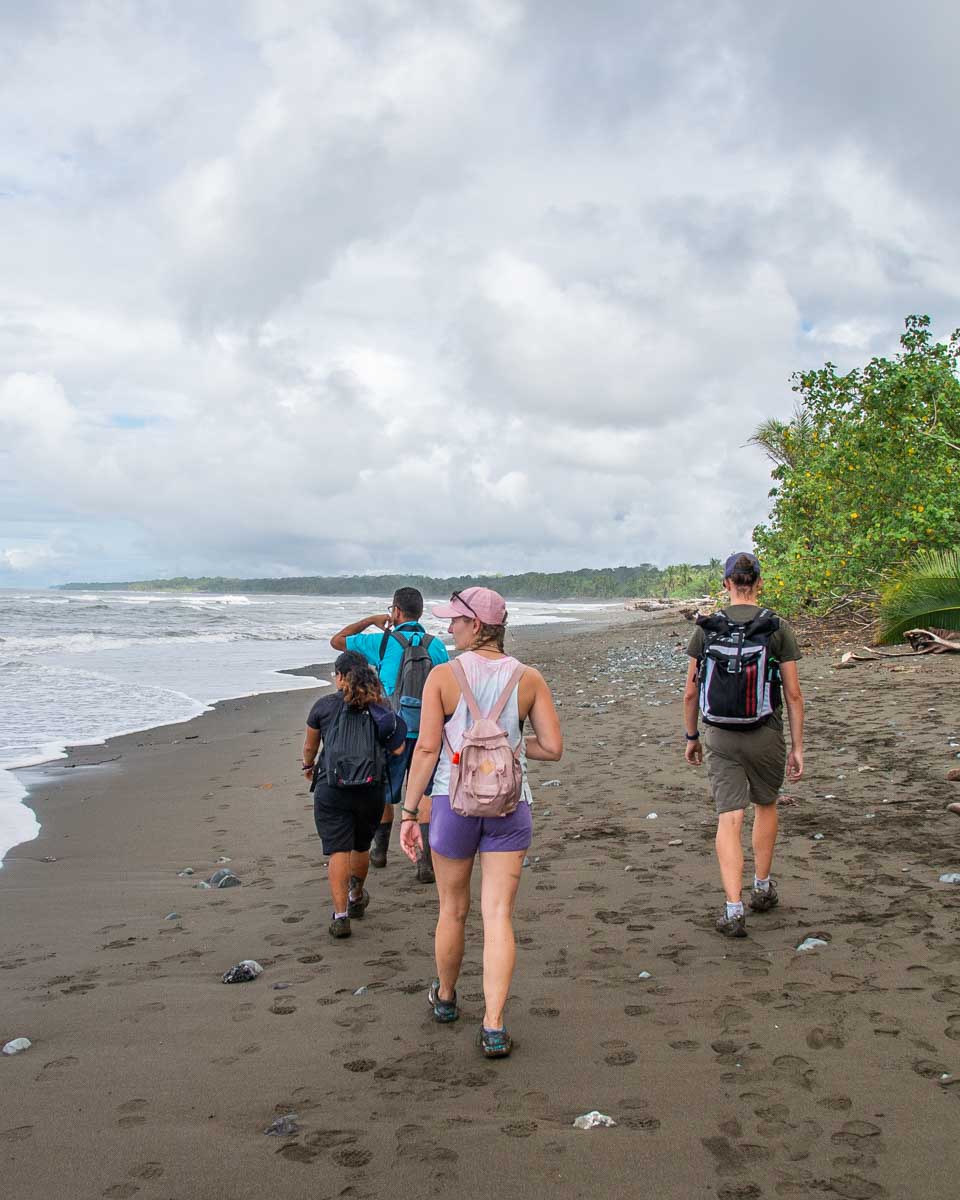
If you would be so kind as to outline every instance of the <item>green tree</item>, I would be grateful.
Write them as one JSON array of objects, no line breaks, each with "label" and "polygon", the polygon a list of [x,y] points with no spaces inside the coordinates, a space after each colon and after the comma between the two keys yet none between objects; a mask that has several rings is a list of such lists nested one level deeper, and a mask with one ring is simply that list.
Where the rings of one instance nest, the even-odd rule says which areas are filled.
[{"label": "green tree", "polygon": [[960,629],[960,549],[944,552],[922,551],[890,582],[883,594],[881,612],[881,641],[889,643],[901,640],[905,631],[916,628]]},{"label": "green tree", "polygon": [[960,544],[960,501],[956,498],[960,470],[960,385],[956,373],[960,347],[960,330],[946,344],[932,340],[927,316],[908,316],[899,354],[892,359],[874,358],[864,367],[842,374],[829,362],[822,368],[793,376],[799,402],[792,422],[773,432],[767,422],[751,439],[775,459],[772,517],[754,531],[755,544],[763,562],[769,600],[788,611],[825,609],[839,597],[856,592],[878,592],[897,568],[919,550],[937,550]]}]

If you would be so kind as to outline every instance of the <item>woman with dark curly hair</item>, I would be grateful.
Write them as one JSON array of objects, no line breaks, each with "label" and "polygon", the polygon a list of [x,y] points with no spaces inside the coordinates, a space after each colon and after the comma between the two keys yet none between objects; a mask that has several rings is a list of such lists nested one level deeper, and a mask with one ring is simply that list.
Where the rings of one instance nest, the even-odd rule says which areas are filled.
[{"label": "woman with dark curly hair", "polygon": [[336,691],[319,699],[312,707],[307,719],[302,761],[303,774],[313,782],[315,824],[328,860],[328,877],[333,903],[333,915],[328,931],[333,938],[351,936],[351,918],[363,919],[370,897],[364,886],[368,871],[370,844],[381,820],[385,801],[387,755],[405,752],[406,725],[385,700],[377,674],[360,653],[347,650],[335,662]]}]

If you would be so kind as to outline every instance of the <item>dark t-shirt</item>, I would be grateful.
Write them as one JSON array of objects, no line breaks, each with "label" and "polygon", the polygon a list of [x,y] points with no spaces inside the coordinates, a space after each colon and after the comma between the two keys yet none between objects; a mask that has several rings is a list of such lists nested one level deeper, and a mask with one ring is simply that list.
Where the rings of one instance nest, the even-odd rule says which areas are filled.
[{"label": "dark t-shirt", "polygon": [[[407,730],[404,720],[388,705],[373,703],[367,707],[376,727],[378,740],[388,754],[405,745]],[[336,714],[344,703],[342,694],[339,690],[333,693],[326,694],[314,703],[309,712],[306,723],[308,727],[319,731],[322,739],[330,728]],[[317,782],[325,782],[325,773],[322,753],[317,758],[316,774]]]},{"label": "dark t-shirt", "polygon": [[[802,656],[794,631],[783,618],[779,618],[781,627],[769,638],[769,654],[778,662],[798,662]],[[751,621],[760,611],[760,606],[747,604],[733,604],[722,610],[732,622],[743,623]],[[687,649],[688,656],[698,660],[703,653],[704,641],[704,630],[698,625],[691,636]],[[782,729],[782,705],[776,709],[771,721],[776,726]]]}]

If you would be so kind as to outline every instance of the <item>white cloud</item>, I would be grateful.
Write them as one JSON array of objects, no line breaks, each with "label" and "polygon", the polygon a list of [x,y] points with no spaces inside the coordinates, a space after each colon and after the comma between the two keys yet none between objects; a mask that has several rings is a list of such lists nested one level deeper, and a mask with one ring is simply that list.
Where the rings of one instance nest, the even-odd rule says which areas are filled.
[{"label": "white cloud", "polygon": [[[590,7],[567,0],[476,0],[453,6],[422,0],[265,0],[174,9],[160,22],[142,4],[48,2],[1,30],[0,139],[7,167],[0,175],[0,364],[0,564],[34,580],[109,573],[500,569],[706,558],[745,536],[767,508],[767,463],[744,443],[760,418],[791,411],[790,372],[831,358],[843,364],[892,349],[904,314],[931,310],[941,331],[957,322],[960,258],[951,227],[955,168],[905,92],[907,116],[861,81],[847,86],[845,51],[863,31],[835,13],[774,5],[683,3],[664,16],[623,0]],[[902,34],[901,75],[923,83],[927,113],[953,112],[959,87],[941,52],[951,13],[944,0]],[[28,519],[70,531],[26,543],[17,532]],[[871,22],[888,31],[898,10],[881,0]]]}]

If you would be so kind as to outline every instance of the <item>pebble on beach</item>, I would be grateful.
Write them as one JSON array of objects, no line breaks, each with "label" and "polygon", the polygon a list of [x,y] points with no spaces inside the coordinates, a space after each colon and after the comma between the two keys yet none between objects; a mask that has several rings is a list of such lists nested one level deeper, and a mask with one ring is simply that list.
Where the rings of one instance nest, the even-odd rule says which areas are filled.
[{"label": "pebble on beach", "polygon": [[28,1038],[22,1037],[18,1037],[6,1043],[2,1048],[2,1054],[10,1056],[15,1055],[31,1048],[32,1044]]},{"label": "pebble on beach", "polygon": [[258,977],[263,971],[263,967],[254,960],[243,960],[222,975],[222,983],[231,984],[250,981]]},{"label": "pebble on beach", "polygon": [[596,1110],[593,1110],[578,1117],[573,1121],[573,1126],[578,1129],[585,1130],[601,1127],[615,1127],[617,1123],[613,1118]]},{"label": "pebble on beach", "polygon": [[237,875],[231,870],[227,868],[222,868],[213,873],[207,882],[211,888],[223,888],[241,886],[241,881]]}]

